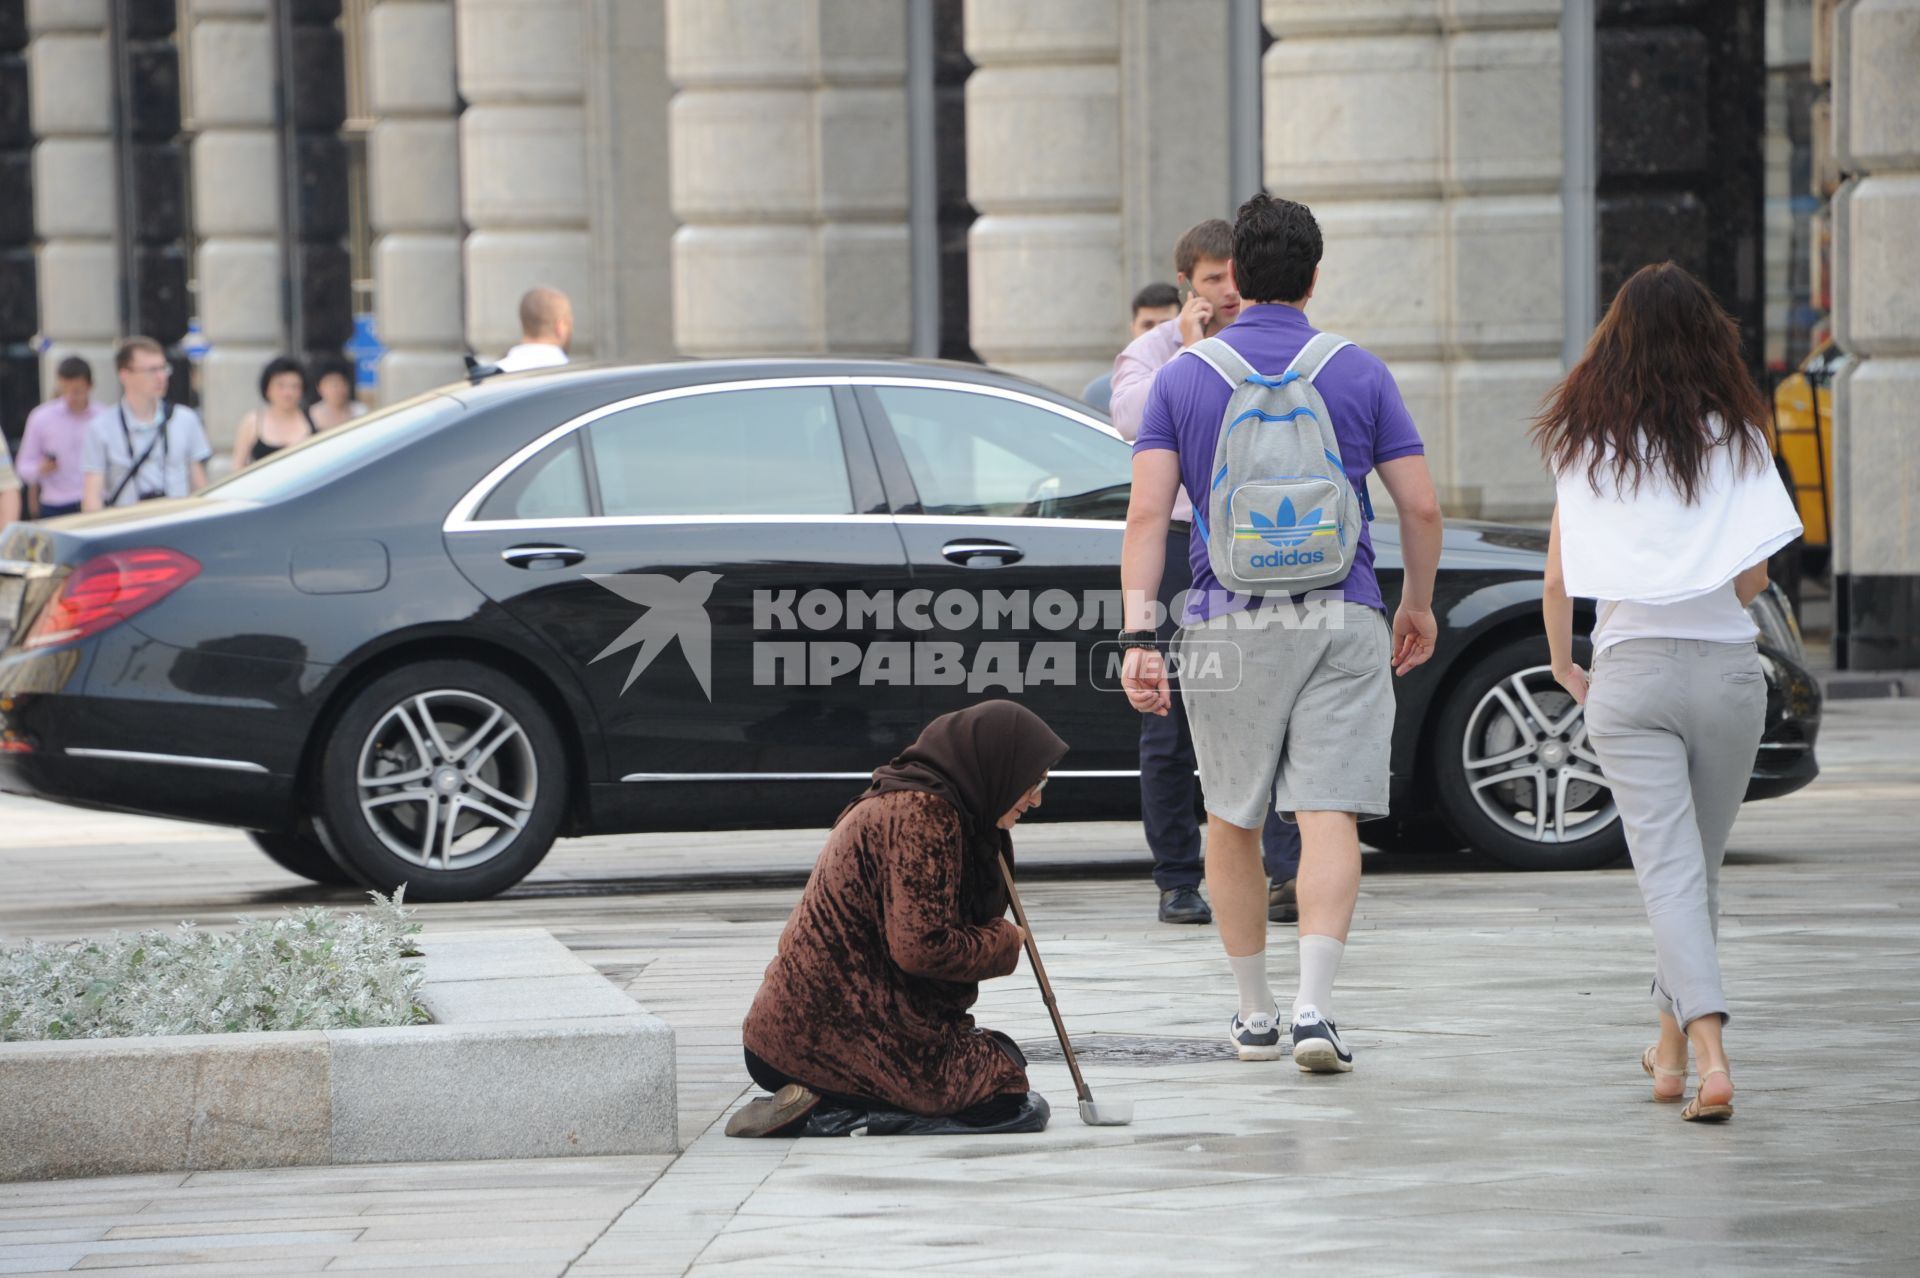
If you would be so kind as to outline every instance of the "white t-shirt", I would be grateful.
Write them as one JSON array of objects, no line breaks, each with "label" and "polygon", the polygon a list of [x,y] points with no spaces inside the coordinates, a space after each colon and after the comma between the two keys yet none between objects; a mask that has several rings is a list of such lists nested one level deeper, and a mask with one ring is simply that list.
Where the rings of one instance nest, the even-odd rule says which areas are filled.
[{"label": "white t-shirt", "polygon": [[568,355],[561,347],[548,343],[523,343],[511,347],[495,365],[503,372],[514,372],[562,366],[568,364]]},{"label": "white t-shirt", "polygon": [[1729,582],[1712,591],[1677,602],[1656,604],[1627,601],[1600,601],[1591,643],[1596,654],[1621,641],[1646,638],[1691,639],[1725,643],[1744,643],[1754,640],[1759,632],[1744,607],[1740,606],[1734,584]]}]

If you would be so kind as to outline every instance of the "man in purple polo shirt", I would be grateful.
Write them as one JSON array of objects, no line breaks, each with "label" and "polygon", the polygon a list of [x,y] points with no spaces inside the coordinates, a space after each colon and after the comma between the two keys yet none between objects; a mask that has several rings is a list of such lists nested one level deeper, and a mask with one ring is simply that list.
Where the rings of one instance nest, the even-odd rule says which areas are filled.
[{"label": "man in purple polo shirt", "polygon": [[[1401,675],[1431,657],[1437,629],[1431,606],[1442,520],[1418,433],[1386,365],[1356,345],[1334,353],[1311,378],[1331,417],[1344,469],[1357,493],[1376,470],[1397,505],[1405,577],[1390,639],[1369,534],[1362,528],[1351,571],[1319,608],[1302,610],[1290,598],[1230,596],[1217,582],[1202,538],[1190,543],[1194,585],[1178,643],[1190,657],[1224,641],[1238,648],[1235,686],[1212,690],[1188,671],[1184,699],[1209,816],[1205,869],[1214,912],[1238,989],[1239,1008],[1228,1030],[1242,1060],[1293,1058],[1302,1071],[1350,1071],[1353,1058],[1331,1020],[1332,988],[1357,896],[1360,873],[1357,817],[1386,815],[1394,706],[1388,666]],[[1127,613],[1123,682],[1134,708],[1163,716],[1171,707],[1166,666],[1151,639],[1153,602],[1165,565],[1166,532],[1178,489],[1206,494],[1231,387],[1205,360],[1182,353],[1155,376],[1137,441],[1122,571]],[[1242,205],[1234,229],[1233,270],[1244,305],[1238,321],[1218,335],[1256,370],[1277,378],[1318,332],[1305,317],[1322,253],[1321,231],[1307,206],[1261,194]],[[1300,979],[1285,1035],[1266,975],[1266,883],[1259,856],[1259,830],[1270,804],[1295,814],[1303,842],[1298,884]]]}]

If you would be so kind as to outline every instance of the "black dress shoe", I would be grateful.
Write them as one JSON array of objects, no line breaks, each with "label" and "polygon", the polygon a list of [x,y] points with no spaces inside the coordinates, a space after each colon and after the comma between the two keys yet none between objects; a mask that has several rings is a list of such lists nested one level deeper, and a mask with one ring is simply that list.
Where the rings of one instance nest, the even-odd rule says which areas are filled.
[{"label": "black dress shoe", "polygon": [[1158,920],[1163,923],[1180,924],[1206,924],[1212,922],[1212,911],[1196,886],[1183,886],[1162,891],[1158,911]]},{"label": "black dress shoe", "polygon": [[1295,879],[1289,879],[1283,882],[1270,885],[1268,908],[1268,921],[1278,923],[1298,923],[1298,908]]}]

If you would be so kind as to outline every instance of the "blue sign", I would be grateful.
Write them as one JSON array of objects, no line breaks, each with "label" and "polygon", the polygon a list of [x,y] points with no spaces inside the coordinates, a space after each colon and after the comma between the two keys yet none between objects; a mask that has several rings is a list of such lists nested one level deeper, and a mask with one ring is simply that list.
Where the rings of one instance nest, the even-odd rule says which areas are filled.
[{"label": "blue sign", "polygon": [[180,351],[189,359],[196,362],[202,362],[211,348],[196,318],[189,322],[187,330],[180,344]]},{"label": "blue sign", "polygon": [[362,389],[372,389],[377,383],[378,362],[387,349],[375,332],[375,316],[371,313],[360,313],[355,316],[353,333],[343,349],[356,363],[356,385]]}]

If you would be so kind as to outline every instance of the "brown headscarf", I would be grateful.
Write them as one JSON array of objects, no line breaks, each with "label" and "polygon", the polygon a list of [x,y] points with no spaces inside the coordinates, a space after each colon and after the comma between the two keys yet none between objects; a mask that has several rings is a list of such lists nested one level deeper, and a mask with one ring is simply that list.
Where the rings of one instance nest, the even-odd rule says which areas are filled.
[{"label": "brown headscarf", "polygon": [[958,810],[967,833],[967,861],[963,878],[963,906],[977,924],[1002,916],[1009,902],[996,862],[1003,851],[1011,862],[1011,833],[998,828],[997,821],[1062,758],[1069,748],[1037,714],[1009,700],[992,700],[935,718],[903,753],[874,771],[871,784],[841,815],[866,798],[898,791],[917,791],[937,795]]}]

